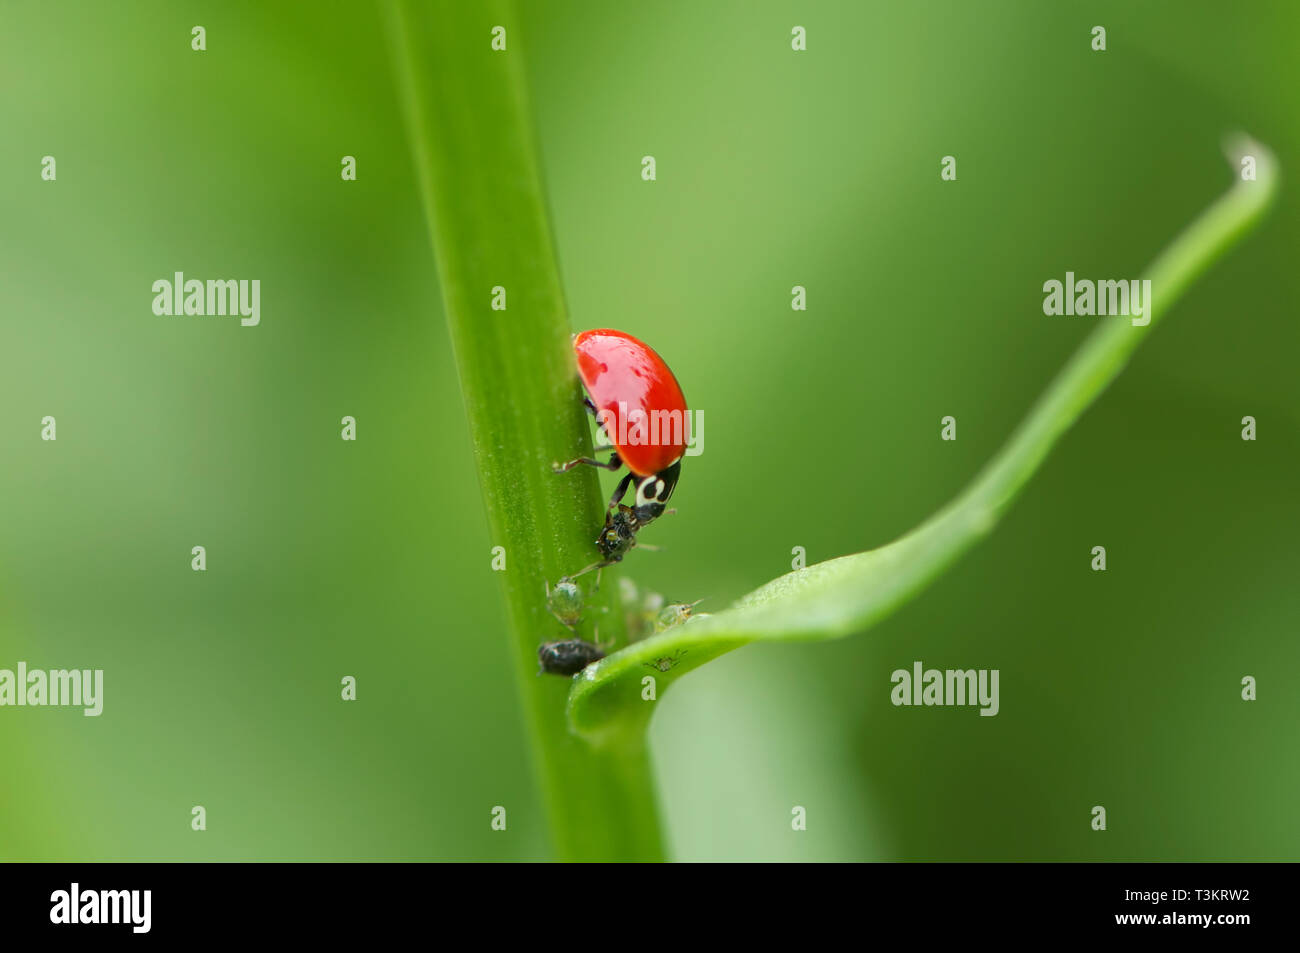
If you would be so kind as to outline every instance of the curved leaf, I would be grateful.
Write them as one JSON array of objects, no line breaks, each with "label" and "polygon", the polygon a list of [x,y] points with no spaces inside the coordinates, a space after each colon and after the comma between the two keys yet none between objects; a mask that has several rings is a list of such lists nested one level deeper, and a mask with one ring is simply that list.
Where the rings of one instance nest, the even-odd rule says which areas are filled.
[{"label": "curved leaf", "polygon": [[656,679],[656,700],[669,683],[723,653],[757,640],[798,641],[836,638],[862,631],[907,601],[970,546],[987,534],[1062,434],[1121,371],[1128,358],[1188,286],[1260,219],[1277,191],[1277,174],[1272,154],[1259,144],[1240,137],[1226,148],[1235,170],[1242,155],[1255,156],[1257,177],[1254,181],[1239,180],[1168,245],[1144,274],[1153,283],[1146,326],[1113,319],[1101,325],[1085,340],[1007,443],[956,500],[908,534],[880,548],[834,559],[776,578],[718,614],[698,617],[634,644],[594,664],[575,679],[569,695],[568,714],[571,729],[597,745],[641,735],[656,704],[643,699],[643,679],[648,675]]}]

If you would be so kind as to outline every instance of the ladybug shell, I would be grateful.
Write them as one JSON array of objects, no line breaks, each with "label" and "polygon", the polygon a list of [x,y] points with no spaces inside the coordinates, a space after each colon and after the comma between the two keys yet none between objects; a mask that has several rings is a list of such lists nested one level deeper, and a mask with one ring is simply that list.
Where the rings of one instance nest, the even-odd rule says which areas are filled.
[{"label": "ladybug shell", "polygon": [[[600,419],[609,421],[606,431],[619,456],[631,471],[639,476],[650,476],[660,473],[682,458],[686,448],[687,404],[675,376],[659,355],[646,344],[626,333],[610,329],[596,329],[578,333],[573,342],[580,378],[598,413],[606,412]],[[676,410],[681,420],[680,430],[669,414]],[[618,417],[624,408],[629,418],[626,424]],[[620,443],[620,431],[625,442]]]}]

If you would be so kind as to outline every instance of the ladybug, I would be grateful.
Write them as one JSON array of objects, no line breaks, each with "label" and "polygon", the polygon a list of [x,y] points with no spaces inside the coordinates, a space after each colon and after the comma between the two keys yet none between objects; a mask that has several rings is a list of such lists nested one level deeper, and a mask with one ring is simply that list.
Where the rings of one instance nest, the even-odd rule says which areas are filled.
[{"label": "ladybug", "polygon": [[[585,457],[552,466],[556,472],[565,472],[582,463],[615,471],[626,464],[627,470],[611,498],[607,512],[619,505],[630,487],[635,485],[635,502],[620,526],[634,531],[662,515],[679,479],[681,460],[685,453],[688,409],[680,385],[664,360],[649,346],[625,332],[609,329],[594,329],[574,335],[573,344],[579,376],[586,393],[584,403],[600,423],[609,445],[596,447],[596,452],[613,451],[607,463]],[[607,528],[620,529],[607,518]]]}]

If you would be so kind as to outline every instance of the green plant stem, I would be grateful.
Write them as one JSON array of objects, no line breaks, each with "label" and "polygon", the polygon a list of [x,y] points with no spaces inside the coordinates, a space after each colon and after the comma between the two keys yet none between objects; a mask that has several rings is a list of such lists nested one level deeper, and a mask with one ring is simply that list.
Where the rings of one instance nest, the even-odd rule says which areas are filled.
[{"label": "green plant stem", "polygon": [[[573,729],[597,745],[619,745],[643,734],[653,708],[640,701],[639,680],[646,662],[683,653],[671,671],[657,675],[661,688],[720,654],[756,640],[813,640],[840,637],[864,630],[911,598],[977,541],[987,535],[1057,441],[1119,373],[1129,357],[1189,286],[1261,218],[1276,193],[1278,176],[1273,157],[1265,147],[1241,138],[1227,147],[1237,181],[1164,249],[1145,273],[1152,283],[1148,325],[1135,327],[1128,318],[1100,317],[1101,325],[1085,340],[1001,450],[956,499],[904,537],[877,549],[833,559],[775,579],[718,614],[691,621],[633,645],[586,669],[573,685],[568,710]],[[1256,157],[1257,180],[1245,182],[1238,177],[1243,153]]]},{"label": "green plant stem", "polygon": [[[399,2],[388,8],[399,85],[406,107],[425,206],[493,544],[505,547],[506,570],[502,573],[517,680],[557,855],[564,860],[657,860],[663,857],[654,784],[643,737],[597,751],[568,732],[564,714],[569,679],[537,675],[537,646],[568,634],[546,610],[544,585],[591,562],[604,510],[595,473],[586,467],[560,476],[551,472],[551,461],[591,454],[591,441],[572,358],[569,325],[548,218],[526,97],[517,18],[509,2]],[[611,610],[615,579],[607,571],[599,593],[588,584],[587,627],[598,618],[600,640],[618,643],[625,638],[622,612]],[[507,50],[491,50],[491,30],[505,25]],[[491,309],[492,288],[505,288],[506,310]],[[467,554],[488,572],[490,554]]]}]

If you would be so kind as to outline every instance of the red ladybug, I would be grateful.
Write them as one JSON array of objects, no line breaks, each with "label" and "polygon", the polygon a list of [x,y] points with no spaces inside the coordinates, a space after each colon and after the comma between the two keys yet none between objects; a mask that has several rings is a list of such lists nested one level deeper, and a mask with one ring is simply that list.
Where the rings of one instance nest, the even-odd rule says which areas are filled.
[{"label": "red ladybug", "polygon": [[679,478],[681,461],[686,449],[687,404],[675,376],[660,356],[646,344],[625,332],[609,329],[586,330],[574,336],[573,343],[580,378],[587,393],[585,404],[600,422],[610,445],[596,447],[596,452],[613,451],[608,463],[585,457],[554,467],[560,473],[582,463],[617,471],[625,463],[629,471],[618,484],[608,507],[612,510],[635,482],[636,498],[632,511],[637,528],[662,515]]}]

